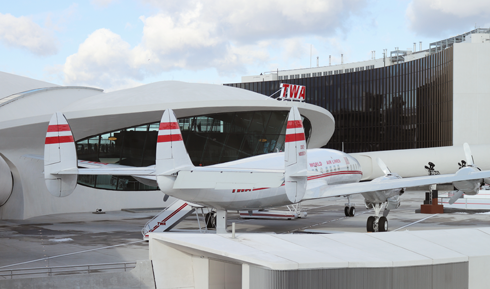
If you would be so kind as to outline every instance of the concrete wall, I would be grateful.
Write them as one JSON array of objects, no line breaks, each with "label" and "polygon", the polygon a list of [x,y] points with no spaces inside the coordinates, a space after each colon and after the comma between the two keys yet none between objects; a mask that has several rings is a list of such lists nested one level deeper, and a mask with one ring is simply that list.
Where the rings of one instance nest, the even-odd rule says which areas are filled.
[{"label": "concrete wall", "polygon": [[460,43],[454,44],[454,54],[453,63],[454,67],[453,100],[453,145],[460,145],[467,141],[470,145],[479,144],[490,144],[490,134],[488,133],[490,102],[490,43],[486,41],[483,43]]},{"label": "concrete wall", "polygon": [[118,273],[99,273],[83,274],[67,275],[47,277],[29,278],[5,280],[0,280],[0,289],[12,289],[16,288],[29,289],[47,288],[54,289],[69,289],[73,288],[96,289],[119,288],[152,289],[156,288],[153,276],[151,261],[147,260],[143,261],[138,261],[136,267],[130,271]]}]

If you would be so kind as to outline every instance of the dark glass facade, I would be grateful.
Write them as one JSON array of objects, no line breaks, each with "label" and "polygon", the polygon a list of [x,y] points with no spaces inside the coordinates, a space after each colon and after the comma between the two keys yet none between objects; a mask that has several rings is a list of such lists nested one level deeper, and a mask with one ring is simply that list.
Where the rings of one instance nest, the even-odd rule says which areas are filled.
[{"label": "dark glass facade", "polygon": [[[232,112],[182,118],[178,119],[184,142],[193,164],[197,166],[203,166],[226,162],[257,155],[284,150],[284,144],[287,121],[289,111],[253,111],[249,112]],[[154,123],[144,124],[105,133],[83,139],[76,142],[78,159],[98,162],[140,167],[149,166],[155,164],[156,152],[156,144],[159,126],[159,121]],[[112,190],[156,190],[157,188],[144,185],[130,176],[97,176],[79,175],[78,183],[87,186]],[[311,122],[303,117],[306,137],[308,142],[311,131]]]},{"label": "dark glass facade", "polygon": [[336,122],[335,133],[325,147],[341,150],[343,145],[345,152],[356,152],[448,146],[452,146],[453,112],[453,51],[452,47],[440,52],[412,61],[375,69],[332,75],[285,80],[228,84],[227,85],[254,91],[266,95],[271,95],[278,90],[281,82],[306,86],[306,102],[323,107],[332,113]]}]

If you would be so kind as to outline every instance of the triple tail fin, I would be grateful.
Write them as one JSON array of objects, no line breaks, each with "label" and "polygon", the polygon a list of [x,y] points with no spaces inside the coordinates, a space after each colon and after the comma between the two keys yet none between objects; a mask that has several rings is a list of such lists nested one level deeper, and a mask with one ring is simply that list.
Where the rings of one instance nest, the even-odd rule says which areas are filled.
[{"label": "triple tail fin", "polygon": [[[51,118],[46,134],[44,156],[44,170],[45,182],[49,192],[56,197],[64,197],[70,195],[74,190],[77,184],[78,164],[76,150],[73,136],[69,125],[66,119],[62,113],[56,112]],[[63,172],[62,175],[58,173]]]},{"label": "triple tail fin", "polygon": [[307,177],[307,157],[305,136],[300,113],[297,107],[292,107],[289,114],[285,142],[285,188],[288,199],[293,203],[301,201],[306,191]]},{"label": "triple tail fin", "polygon": [[173,109],[166,109],[163,115],[160,124],[157,142],[156,159],[156,175],[170,175],[181,169],[194,167],[188,154],[184,144],[178,122],[172,110]]}]

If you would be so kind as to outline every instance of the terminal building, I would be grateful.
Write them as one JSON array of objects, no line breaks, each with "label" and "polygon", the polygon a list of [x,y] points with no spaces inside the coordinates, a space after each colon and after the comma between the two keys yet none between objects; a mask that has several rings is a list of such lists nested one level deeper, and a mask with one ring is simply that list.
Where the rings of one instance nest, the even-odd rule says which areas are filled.
[{"label": "terminal building", "polygon": [[486,133],[487,113],[490,107],[490,29],[480,28],[430,44],[429,49],[422,50],[421,43],[418,51],[415,42],[412,50],[404,50],[396,49],[388,54],[386,49],[382,58],[374,58],[366,61],[293,70],[281,70],[259,75],[242,77],[242,82],[227,85],[261,93],[268,96],[276,97],[281,83],[297,84],[306,86],[306,102],[320,106],[332,113],[335,119],[335,133],[325,147],[343,150],[349,153],[462,145],[465,141],[471,145],[490,144],[490,135]]},{"label": "terminal building", "polygon": [[[155,152],[159,123],[164,110],[172,108],[178,118],[185,145],[195,166],[209,165],[277,151],[283,151],[288,113],[293,103],[279,101],[254,92],[218,85],[188,83],[173,81],[162,81],[133,88],[110,92],[88,87],[66,87],[6,73],[0,72],[0,165],[0,219],[23,219],[43,215],[63,213],[119,210],[123,208],[147,208],[164,207],[163,194],[158,188],[142,184],[130,176],[79,176],[77,188],[70,196],[55,199],[48,191],[45,185],[43,159],[45,139],[49,121],[54,112],[62,112],[66,117],[74,135],[79,160],[144,167],[155,164]],[[295,104],[302,115],[309,146],[314,149],[323,146],[334,133],[334,119],[328,111],[321,107],[306,103]]]}]

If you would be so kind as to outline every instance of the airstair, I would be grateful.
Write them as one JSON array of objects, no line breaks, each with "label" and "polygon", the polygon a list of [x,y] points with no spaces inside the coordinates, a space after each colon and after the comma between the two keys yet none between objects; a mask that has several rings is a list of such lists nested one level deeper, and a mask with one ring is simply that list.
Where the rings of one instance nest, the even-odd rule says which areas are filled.
[{"label": "airstair", "polygon": [[169,231],[184,219],[188,216],[194,212],[194,207],[188,203],[179,199],[175,199],[174,201],[170,203],[168,207],[167,207],[149,221],[145,225],[142,230],[143,239],[148,241],[148,234],[152,232],[164,232]]}]

